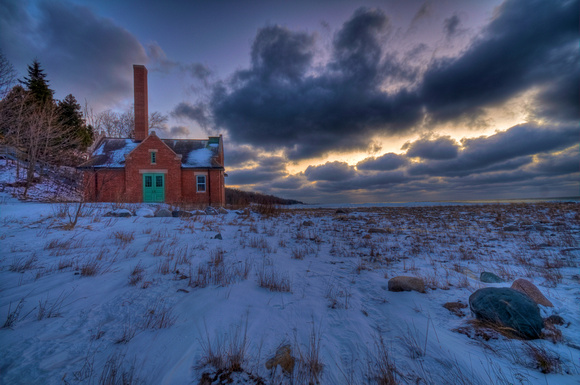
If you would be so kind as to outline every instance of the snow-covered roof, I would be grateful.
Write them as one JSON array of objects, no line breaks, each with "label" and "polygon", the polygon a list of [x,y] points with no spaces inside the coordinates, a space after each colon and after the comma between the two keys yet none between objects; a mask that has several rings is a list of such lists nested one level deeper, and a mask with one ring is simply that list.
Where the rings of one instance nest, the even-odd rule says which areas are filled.
[{"label": "snow-covered roof", "polygon": [[[219,146],[208,140],[184,139],[162,139],[163,142],[177,154],[181,156],[182,168],[223,168],[223,164],[218,161],[219,155]],[[80,168],[121,168],[125,167],[125,156],[138,147],[141,142],[137,142],[132,139],[118,138],[103,138],[88,161],[81,165]]]}]

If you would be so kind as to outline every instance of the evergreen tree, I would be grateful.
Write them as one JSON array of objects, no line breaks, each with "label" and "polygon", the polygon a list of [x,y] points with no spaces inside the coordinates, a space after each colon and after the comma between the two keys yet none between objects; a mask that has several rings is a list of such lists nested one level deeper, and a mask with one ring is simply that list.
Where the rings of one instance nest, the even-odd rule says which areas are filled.
[{"label": "evergreen tree", "polygon": [[36,58],[32,64],[28,66],[28,77],[26,77],[20,81],[26,88],[37,102],[43,103],[47,102],[52,101],[54,92],[48,85],[48,80],[46,80],[46,75],[40,65],[40,64]]},{"label": "evergreen tree", "polygon": [[92,127],[87,126],[83,118],[83,115],[81,107],[73,95],[69,93],[63,100],[58,103],[58,109],[59,121],[63,129],[63,131],[70,135],[74,135],[78,141],[73,141],[74,143],[78,143],[77,149],[85,151],[88,146],[90,146],[93,140],[93,136]]}]

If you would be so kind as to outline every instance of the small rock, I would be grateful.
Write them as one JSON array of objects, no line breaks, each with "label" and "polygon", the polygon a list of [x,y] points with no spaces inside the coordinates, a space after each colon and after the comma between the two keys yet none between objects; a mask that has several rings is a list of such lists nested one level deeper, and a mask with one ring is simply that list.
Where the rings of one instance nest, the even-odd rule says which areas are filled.
[{"label": "small rock", "polygon": [[228,212],[225,208],[221,207],[219,207],[219,210],[218,210],[220,214],[228,214]]},{"label": "small rock", "polygon": [[547,230],[548,229],[544,226],[538,223],[534,225],[535,230],[542,232]]},{"label": "small rock", "polygon": [[223,239],[221,233],[218,233],[218,234],[214,236],[214,239],[222,240]]},{"label": "small rock", "polygon": [[155,217],[172,217],[172,212],[166,209],[160,209],[155,213]]},{"label": "small rock", "polygon": [[421,278],[405,276],[399,276],[391,278],[388,282],[388,290],[393,292],[410,291],[416,291],[421,293],[425,293],[425,287],[424,282]]},{"label": "small rock", "polygon": [[335,213],[338,214],[347,214],[350,212],[346,209],[340,208],[338,209],[337,209]]},{"label": "small rock", "polygon": [[292,374],[294,369],[295,363],[295,359],[292,355],[292,353],[290,345],[285,345],[278,348],[276,352],[274,357],[268,360],[265,364],[266,369],[270,370],[274,369],[279,365],[283,371],[289,374]]},{"label": "small rock", "polygon": [[442,306],[448,310],[452,313],[459,317],[461,317],[465,316],[465,314],[461,309],[467,308],[467,305],[460,302],[447,302]]},{"label": "small rock", "polygon": [[241,215],[250,215],[250,211],[247,207],[246,209],[236,211],[236,214]]},{"label": "small rock", "polygon": [[191,217],[195,214],[189,213],[191,212],[176,210],[178,211],[172,211],[172,216],[175,217]]},{"label": "small rock", "polygon": [[153,210],[146,208],[141,208],[137,210],[136,209],[135,215],[141,217],[149,218],[154,217],[154,213]]},{"label": "small rock", "polygon": [[132,215],[131,211],[130,211],[126,209],[116,209],[104,215],[107,217],[131,217]]},{"label": "small rock", "polygon": [[389,231],[381,228],[370,228],[368,231],[368,233],[387,234],[388,232]]},{"label": "small rock", "polygon": [[302,225],[307,227],[312,226],[314,226],[314,223],[312,221],[308,220],[307,220],[303,222]]},{"label": "small rock", "polygon": [[534,284],[529,281],[525,279],[517,279],[512,284],[511,288],[520,292],[526,295],[532,299],[536,303],[545,306],[549,307],[553,307],[553,305],[540,291]]},{"label": "small rock", "polygon": [[538,306],[526,295],[516,290],[509,288],[485,288],[475,291],[469,298],[469,305],[471,310],[475,315],[477,319],[493,324],[501,328],[509,328],[517,336],[527,339],[535,339],[540,338],[543,323]]},{"label": "small rock", "polygon": [[185,289],[180,288],[180,289],[177,290],[177,292],[189,293],[189,291]]},{"label": "small rock", "polygon": [[490,283],[500,283],[504,282],[504,280],[495,274],[490,272],[482,272],[480,275],[480,280],[481,282]]},{"label": "small rock", "polygon": [[513,225],[503,226],[503,231],[509,231],[509,232],[513,231],[517,231],[520,229],[517,226]]}]

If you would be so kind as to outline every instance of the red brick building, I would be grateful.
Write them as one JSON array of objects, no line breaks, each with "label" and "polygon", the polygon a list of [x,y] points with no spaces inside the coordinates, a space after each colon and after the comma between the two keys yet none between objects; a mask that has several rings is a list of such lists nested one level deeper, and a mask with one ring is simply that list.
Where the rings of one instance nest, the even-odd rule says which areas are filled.
[{"label": "red brick building", "polygon": [[160,139],[154,132],[148,133],[148,108],[147,69],[141,65],[134,65],[135,129],[134,138],[104,138],[100,140],[89,160],[79,167],[85,174],[86,197],[89,201],[108,202],[150,202],[191,203],[203,205],[222,206],[225,202],[224,169],[224,160],[222,136],[200,140]]}]

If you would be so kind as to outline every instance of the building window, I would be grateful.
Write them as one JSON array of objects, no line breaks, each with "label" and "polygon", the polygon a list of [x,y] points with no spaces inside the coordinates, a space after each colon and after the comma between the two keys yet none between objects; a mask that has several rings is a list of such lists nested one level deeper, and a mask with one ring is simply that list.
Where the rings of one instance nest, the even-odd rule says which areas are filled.
[{"label": "building window", "polygon": [[197,192],[206,192],[206,176],[204,175],[197,175],[196,178]]},{"label": "building window", "polygon": [[156,153],[157,152],[153,151],[149,154],[151,154],[151,164],[156,164]]}]

